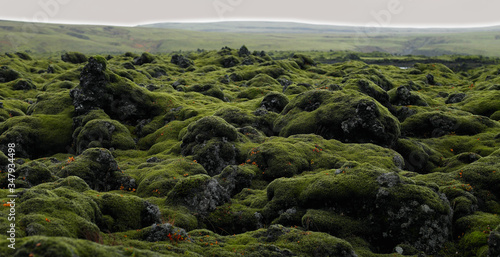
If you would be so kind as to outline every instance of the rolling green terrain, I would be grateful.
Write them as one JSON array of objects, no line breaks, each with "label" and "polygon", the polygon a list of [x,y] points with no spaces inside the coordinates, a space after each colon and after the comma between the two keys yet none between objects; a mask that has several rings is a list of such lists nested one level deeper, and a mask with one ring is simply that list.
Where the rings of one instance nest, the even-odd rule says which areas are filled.
[{"label": "rolling green terrain", "polygon": [[[177,54],[124,53],[101,56],[70,52],[57,57],[42,57],[21,52],[0,55],[0,186],[0,231],[10,230],[9,212],[15,211],[15,249],[8,248],[9,240],[0,237],[1,256],[385,256],[499,256],[500,247],[500,65],[486,62],[480,67],[454,71],[440,63],[429,63],[421,56],[409,67],[369,64],[357,59],[354,53],[316,52],[302,53],[274,52],[273,57],[258,48],[237,47]],[[48,25],[35,36],[44,40],[25,43],[27,48],[43,41],[66,45],[70,42],[82,52],[144,50],[133,46],[139,38],[154,37],[154,29],[79,27],[90,39],[80,39],[68,34],[73,26]],[[184,45],[185,50],[211,33],[170,31],[187,37],[199,35]],[[9,184],[15,184],[15,207],[8,204]],[[316,62],[322,54],[338,61],[330,64]],[[53,51],[58,48],[49,43],[32,51]],[[182,46],[179,42],[165,42],[163,50]],[[9,166],[15,164],[14,178],[9,181]],[[116,38],[106,38],[106,32],[117,30]],[[125,37],[135,38],[114,46]]]},{"label": "rolling green terrain", "polygon": [[155,24],[143,27],[84,26],[76,25],[39,24],[5,21],[0,21],[0,52],[30,51],[37,55],[41,54],[62,53],[66,51],[77,51],[87,54],[116,53],[131,52],[140,53],[145,51],[154,53],[178,51],[193,51],[198,49],[215,50],[225,45],[234,48],[244,44],[253,49],[259,49],[267,51],[285,50],[300,51],[333,51],[380,52],[401,55],[421,55],[432,56],[456,54],[500,57],[500,27],[491,27],[471,29],[367,29],[355,27],[324,26],[288,23],[235,22],[231,23],[185,24]]}]

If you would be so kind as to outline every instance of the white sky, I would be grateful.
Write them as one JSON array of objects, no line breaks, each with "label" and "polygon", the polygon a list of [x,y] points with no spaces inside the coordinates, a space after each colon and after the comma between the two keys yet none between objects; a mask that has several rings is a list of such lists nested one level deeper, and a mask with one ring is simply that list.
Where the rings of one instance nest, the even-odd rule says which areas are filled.
[{"label": "white sky", "polygon": [[0,0],[0,19],[7,20],[30,21],[40,21],[54,23],[90,24],[136,26],[134,25],[162,22],[194,22],[244,20],[279,21],[289,21],[322,24],[397,27],[472,27],[496,25],[500,25],[500,1],[494,0],[344,0],[303,0],[299,1],[287,0],[132,0]]}]

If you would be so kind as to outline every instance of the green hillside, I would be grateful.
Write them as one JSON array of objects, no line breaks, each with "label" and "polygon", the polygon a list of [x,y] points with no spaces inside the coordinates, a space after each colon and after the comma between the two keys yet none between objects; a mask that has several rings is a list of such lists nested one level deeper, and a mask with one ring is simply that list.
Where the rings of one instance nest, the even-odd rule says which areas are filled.
[{"label": "green hillside", "polygon": [[497,27],[459,30],[384,29],[378,33],[374,32],[366,34],[355,32],[357,28],[315,26],[298,24],[296,30],[291,23],[267,25],[249,23],[246,30],[240,25],[219,25],[218,32],[209,32],[206,25],[189,24],[181,25],[172,24],[170,28],[144,27],[83,26],[73,25],[36,24],[6,21],[0,21],[0,52],[29,51],[37,54],[60,53],[66,51],[77,51],[85,53],[96,53],[151,52],[193,51],[198,49],[215,50],[222,46],[237,47],[244,44],[253,49],[269,50],[340,51],[372,52],[377,51],[400,55],[423,55],[432,56],[450,54],[500,56],[500,32]]}]

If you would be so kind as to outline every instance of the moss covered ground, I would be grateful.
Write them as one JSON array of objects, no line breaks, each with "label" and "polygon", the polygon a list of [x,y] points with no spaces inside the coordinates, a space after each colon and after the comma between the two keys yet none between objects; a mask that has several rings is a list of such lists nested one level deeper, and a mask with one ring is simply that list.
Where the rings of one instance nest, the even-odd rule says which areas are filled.
[{"label": "moss covered ground", "polygon": [[364,256],[496,256],[500,251],[500,103],[499,65],[485,65],[479,68],[455,71],[442,64],[422,62],[406,69],[387,65],[370,65],[356,59],[327,65],[318,61],[318,52],[303,52],[277,58],[262,51],[224,47],[217,51],[201,51],[178,54],[128,53],[95,57],[71,51],[57,59],[31,56],[25,53],[0,55],[0,196],[0,230],[7,231],[9,227],[9,143],[15,143],[16,227],[16,249],[8,248],[9,240],[0,237],[0,256]]}]

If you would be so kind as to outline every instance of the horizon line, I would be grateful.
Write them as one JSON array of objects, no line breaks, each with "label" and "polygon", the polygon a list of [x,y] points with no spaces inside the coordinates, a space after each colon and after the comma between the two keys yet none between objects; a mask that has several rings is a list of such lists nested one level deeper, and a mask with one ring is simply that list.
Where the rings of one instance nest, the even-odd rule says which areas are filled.
[{"label": "horizon line", "polygon": [[500,26],[500,24],[491,24],[471,25],[467,26],[463,25],[448,26],[444,25],[428,26],[408,25],[386,26],[369,26],[350,23],[328,23],[315,21],[305,20],[268,19],[235,19],[219,20],[215,19],[199,20],[194,19],[188,20],[164,21],[151,21],[136,23],[129,23],[85,22],[65,21],[41,22],[25,20],[18,20],[4,19],[0,17],[0,21],[18,22],[29,23],[63,25],[71,25],[90,26],[88,25],[101,26],[136,27],[150,25],[170,23],[177,24],[193,24],[212,23],[235,22],[262,22],[285,23],[292,23],[312,25],[323,26],[336,26],[366,28],[400,29],[471,29],[488,28]]}]

